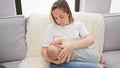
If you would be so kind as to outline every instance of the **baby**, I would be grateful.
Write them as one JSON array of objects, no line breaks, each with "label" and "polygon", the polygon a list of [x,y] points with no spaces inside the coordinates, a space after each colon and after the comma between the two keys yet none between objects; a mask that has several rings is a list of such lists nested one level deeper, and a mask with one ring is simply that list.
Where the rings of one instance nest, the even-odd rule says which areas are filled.
[{"label": "baby", "polygon": [[[98,64],[100,60],[100,55],[98,54],[99,53],[94,50],[89,48],[83,48],[81,49],[77,49],[73,51],[71,59],[73,56],[75,59],[75,61],[88,62]],[[61,43],[65,43],[64,44],[66,43],[62,41],[64,40],[60,41],[60,40],[56,42],[50,44],[47,49],[47,53],[50,59],[54,60],[58,60],[57,57],[62,50],[63,49],[59,46],[64,45]],[[66,41],[70,43],[72,42]],[[72,41],[73,41],[73,40],[72,39]]]}]

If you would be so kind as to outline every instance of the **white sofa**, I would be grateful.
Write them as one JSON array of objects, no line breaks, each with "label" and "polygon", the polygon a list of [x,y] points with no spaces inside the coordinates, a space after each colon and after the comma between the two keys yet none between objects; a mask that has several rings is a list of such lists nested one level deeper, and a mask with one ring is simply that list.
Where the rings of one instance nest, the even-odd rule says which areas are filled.
[{"label": "white sofa", "polygon": [[[46,27],[50,24],[49,15],[50,14],[40,14],[36,15],[34,14],[27,18],[25,18],[25,17],[21,15],[22,16],[16,16],[4,17],[0,18],[0,55],[0,63],[4,65],[8,68],[47,68],[49,67],[49,63],[47,62],[41,57],[40,52],[41,45],[40,43],[42,42],[45,30]],[[102,28],[97,30],[102,30],[99,32],[105,32],[100,34],[102,35],[97,39],[97,43],[99,39],[100,40],[100,44],[97,44],[101,46],[103,43],[103,54],[105,62],[107,66],[107,68],[119,68],[120,66],[120,58],[119,60],[120,54],[120,29],[120,13],[116,14],[105,14],[101,15],[104,17],[104,24],[99,21],[96,20],[99,18],[93,18],[94,14],[93,14],[92,18],[86,18],[86,16],[81,17],[82,18],[76,18],[81,16],[79,16],[79,13],[76,14],[78,15],[74,14],[73,15],[77,20],[81,20],[84,22],[89,22],[90,20],[91,19],[97,22],[99,22],[97,26],[98,28]],[[89,21],[85,20],[83,19],[89,19]],[[102,25],[103,28],[99,27]],[[92,28],[92,24],[91,27],[87,27],[90,28]],[[86,26],[89,26],[89,25],[86,24]],[[45,22],[47,23],[42,23]],[[96,30],[98,29],[93,29]],[[95,26],[94,24],[93,26]],[[105,25],[105,29],[104,27]],[[35,26],[36,25],[38,26]],[[101,38],[102,37],[104,38]]]}]

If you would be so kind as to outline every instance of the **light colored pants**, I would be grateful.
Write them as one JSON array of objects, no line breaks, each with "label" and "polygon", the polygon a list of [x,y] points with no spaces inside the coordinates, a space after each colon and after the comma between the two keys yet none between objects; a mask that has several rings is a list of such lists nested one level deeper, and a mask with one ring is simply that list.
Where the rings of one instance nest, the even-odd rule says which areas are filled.
[{"label": "light colored pants", "polygon": [[84,62],[72,61],[72,62],[60,64],[56,64],[58,65],[52,63],[50,64],[50,68],[100,68],[99,64],[98,66],[97,64]]},{"label": "light colored pants", "polygon": [[72,54],[76,59],[74,59],[81,62],[85,62],[98,64],[100,60],[100,56],[97,51],[93,50],[95,49],[85,48],[81,48],[83,49],[78,49],[74,50]]}]

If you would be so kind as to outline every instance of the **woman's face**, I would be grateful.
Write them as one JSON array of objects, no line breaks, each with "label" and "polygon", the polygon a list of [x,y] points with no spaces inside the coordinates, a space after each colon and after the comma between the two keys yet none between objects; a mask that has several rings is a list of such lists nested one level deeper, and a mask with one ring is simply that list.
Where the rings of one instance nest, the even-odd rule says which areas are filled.
[{"label": "woman's face", "polygon": [[56,8],[56,9],[52,11],[53,16],[55,21],[56,21],[58,25],[63,26],[70,24],[69,23],[69,14],[68,14],[60,9],[58,8]]}]

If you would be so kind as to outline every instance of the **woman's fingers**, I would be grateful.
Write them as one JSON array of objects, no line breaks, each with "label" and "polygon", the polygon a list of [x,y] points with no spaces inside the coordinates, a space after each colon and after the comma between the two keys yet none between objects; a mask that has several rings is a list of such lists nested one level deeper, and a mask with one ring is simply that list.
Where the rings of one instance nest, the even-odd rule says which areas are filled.
[{"label": "woman's fingers", "polygon": [[71,53],[67,58],[67,62],[69,62],[71,57]]},{"label": "woman's fingers", "polygon": [[60,58],[61,63],[62,62],[66,62],[64,61],[69,62],[71,60],[73,60],[74,58],[71,59],[71,54],[69,55],[64,54],[62,57],[63,58]]},{"label": "woman's fingers", "polygon": [[56,45],[59,47],[63,49],[64,47],[61,45]]},{"label": "woman's fingers", "polygon": [[66,61],[67,57],[67,55],[65,55],[62,59],[62,61],[60,62],[62,62]]},{"label": "woman's fingers", "polygon": [[60,60],[62,62],[65,55],[66,54],[62,52],[64,51],[61,51],[57,58],[59,59],[57,60]]},{"label": "woman's fingers", "polygon": [[58,57],[58,58],[61,62],[65,62],[63,61],[69,62],[71,58],[71,53],[69,56],[67,53],[63,53],[61,52]]},{"label": "woman's fingers", "polygon": [[57,60],[60,60],[62,62],[66,61],[69,62],[70,60],[70,56],[71,58],[72,51],[70,46],[67,46],[63,48],[63,49],[59,54],[57,58],[59,59]]}]

